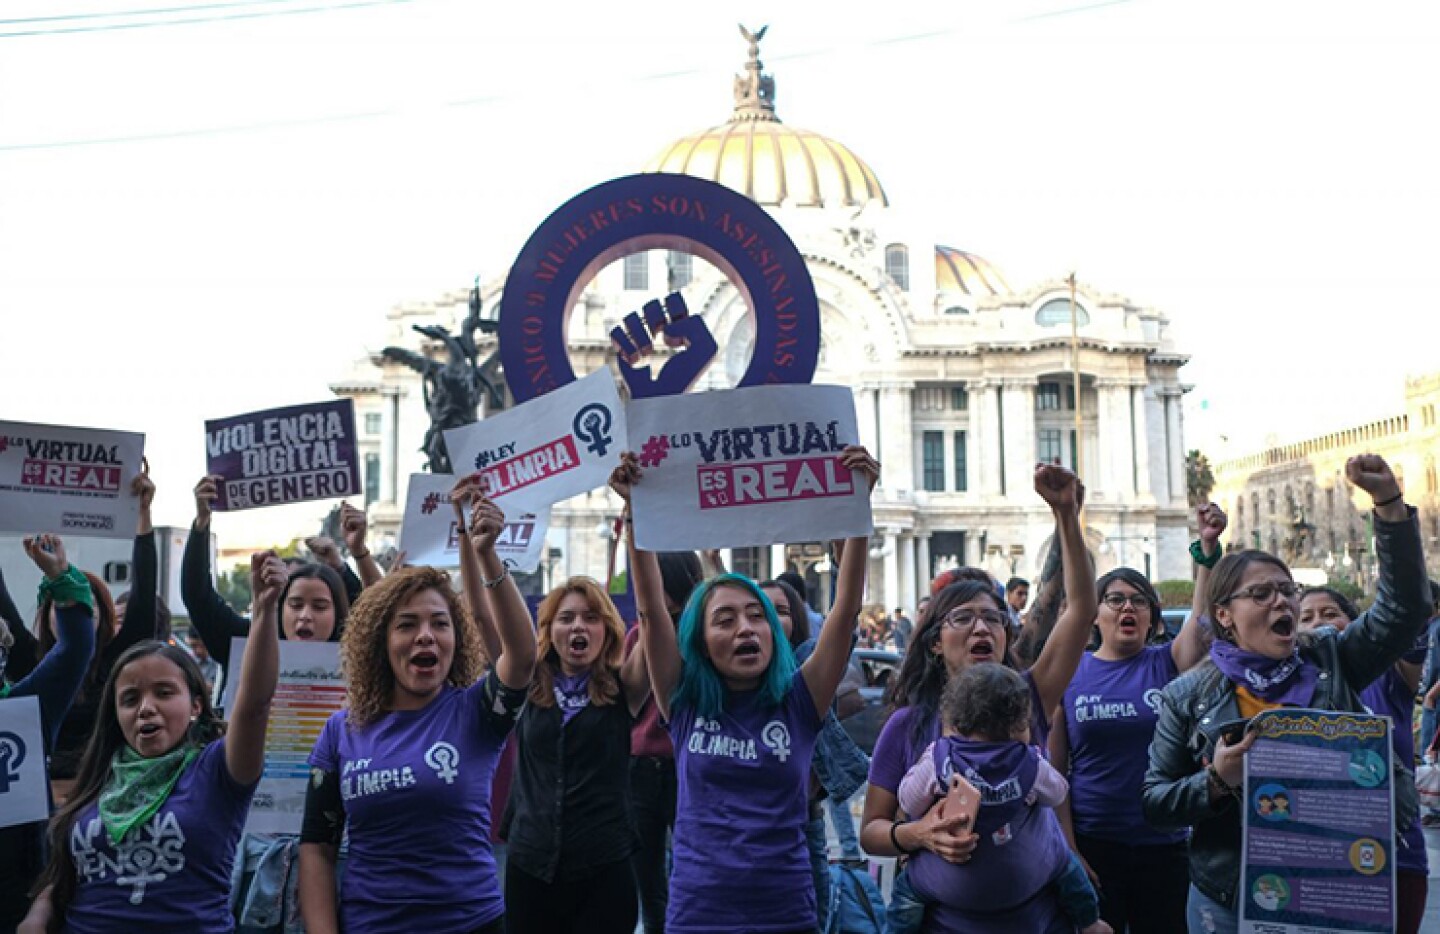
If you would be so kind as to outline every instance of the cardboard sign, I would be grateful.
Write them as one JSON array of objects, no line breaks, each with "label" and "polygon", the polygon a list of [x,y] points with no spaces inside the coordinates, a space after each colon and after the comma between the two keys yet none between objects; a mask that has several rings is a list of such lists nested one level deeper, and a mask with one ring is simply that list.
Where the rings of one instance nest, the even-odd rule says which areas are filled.
[{"label": "cardboard sign", "polygon": [[1260,734],[1245,757],[1241,890],[1239,896],[1242,934],[1328,934],[1332,932],[1387,932],[1395,930],[1395,823],[1389,718],[1360,714],[1288,708],[1260,713],[1251,726]]},{"label": "cardboard sign", "polygon": [[868,534],[872,528],[867,482],[840,465],[839,453],[858,438],[853,399],[848,387],[803,385],[757,387],[632,401],[628,411],[630,449],[636,453],[645,476],[632,495],[635,543],[648,551],[672,551],[833,539]]},{"label": "cardboard sign", "polygon": [[443,433],[456,474],[480,471],[488,495],[509,515],[538,512],[569,497],[605,485],[626,435],[625,417],[611,372],[604,366],[584,378],[490,418]]},{"label": "cardboard sign", "polygon": [[359,474],[352,400],[341,400],[267,410],[206,422],[207,472],[224,477],[214,509],[218,511],[250,509],[280,504],[356,496],[363,492]]},{"label": "cardboard sign", "polygon": [[[398,548],[405,552],[408,564],[455,568],[460,564],[456,519],[449,495],[456,478],[446,474],[417,473],[410,475]],[[550,512],[547,507],[538,513],[523,513],[512,517],[507,511],[505,527],[496,542],[496,554],[516,570],[529,573],[537,569],[544,552]]]},{"label": "cardboard sign", "polygon": [[32,696],[0,700],[0,828],[45,820],[49,817],[46,766],[38,698]]},{"label": "cardboard sign", "polygon": [[125,432],[0,421],[0,531],[117,538],[132,538],[139,518],[139,500],[129,492],[132,479],[140,473],[145,435]]},{"label": "cardboard sign", "polygon": [[[308,759],[327,719],[344,705],[346,684],[340,671],[339,643],[281,640],[280,645],[280,671],[266,734],[264,771],[253,798],[246,826],[246,832],[300,834],[310,770]],[[226,679],[224,709],[232,709],[239,680],[239,660],[243,658],[247,639],[232,638],[231,659],[235,660],[234,676]]]}]

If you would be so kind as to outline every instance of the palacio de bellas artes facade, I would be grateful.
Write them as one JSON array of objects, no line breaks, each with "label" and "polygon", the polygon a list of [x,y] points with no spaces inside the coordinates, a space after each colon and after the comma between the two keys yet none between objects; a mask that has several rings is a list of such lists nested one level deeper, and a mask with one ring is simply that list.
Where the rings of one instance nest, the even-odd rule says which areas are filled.
[{"label": "palacio de bellas artes facade", "polygon": [[[782,122],[775,107],[775,86],[752,41],[729,120],[661,147],[642,170],[693,175],[739,191],[766,209],[798,246],[814,281],[821,311],[822,347],[814,382],[848,385],[854,393],[861,439],[884,465],[876,496],[867,604],[912,609],[935,573],[961,563],[982,566],[999,578],[1037,576],[1053,535],[1048,509],[1033,491],[1031,475],[1037,459],[1072,466],[1078,450],[1088,491],[1085,529],[1100,572],[1127,564],[1160,579],[1190,577],[1181,370],[1188,358],[1172,344],[1167,315],[1081,281],[1075,294],[1081,393],[1073,393],[1070,286],[1063,277],[1019,287],[976,253],[937,244],[937,234],[910,226],[891,205],[878,176],[858,155],[836,140]],[[741,295],[720,271],[690,254],[653,250],[614,261],[585,288],[570,317],[568,341],[577,376],[615,362],[609,330],[649,300],[679,290],[692,314],[702,315],[721,350],[692,391],[732,387],[747,366],[753,343],[753,323]],[[419,373],[376,353],[361,360],[331,390],[354,400],[372,529],[387,542],[398,535],[408,474],[422,470],[427,419]],[[598,490],[555,506],[543,564],[531,588],[581,573],[603,579],[614,543],[610,531],[621,504],[608,490]],[[469,310],[471,288],[457,283],[455,291],[390,309],[385,342],[446,360],[443,344],[415,334],[412,325],[441,324],[457,334]],[[798,543],[725,552],[727,567],[762,579],[795,567],[822,593],[830,567],[818,543]],[[497,315],[506,273],[477,284],[485,315]],[[482,360],[494,350],[494,335],[478,337]],[[481,262],[478,268],[505,269],[509,257]]]}]

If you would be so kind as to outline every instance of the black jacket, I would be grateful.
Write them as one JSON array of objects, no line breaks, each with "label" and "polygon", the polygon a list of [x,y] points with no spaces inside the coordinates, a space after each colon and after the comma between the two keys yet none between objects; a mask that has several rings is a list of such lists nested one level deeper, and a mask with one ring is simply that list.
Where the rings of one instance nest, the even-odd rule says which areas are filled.
[{"label": "black jacket", "polygon": [[[1163,704],[1152,743],[1142,792],[1144,813],[1150,824],[1163,829],[1193,828],[1189,849],[1191,880],[1202,893],[1221,903],[1235,907],[1241,860],[1241,821],[1237,800],[1227,797],[1212,805],[1204,764],[1212,759],[1220,728],[1240,718],[1234,686],[1210,661],[1172,682],[1162,693]],[[1320,668],[1311,709],[1363,711],[1358,695],[1409,650],[1428,621],[1431,608],[1418,519],[1413,507],[1406,522],[1374,521],[1379,570],[1377,593],[1373,606],[1341,632],[1328,627],[1303,635],[1300,644],[1302,659]],[[1408,826],[1418,813],[1411,777],[1406,796],[1404,780],[1395,781],[1397,826]]]}]

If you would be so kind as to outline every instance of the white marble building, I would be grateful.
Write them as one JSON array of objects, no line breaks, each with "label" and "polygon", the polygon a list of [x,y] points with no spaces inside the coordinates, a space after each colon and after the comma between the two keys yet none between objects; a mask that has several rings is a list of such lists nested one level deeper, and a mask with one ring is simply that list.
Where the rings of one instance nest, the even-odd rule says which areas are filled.
[{"label": "white marble building", "polygon": [[[736,106],[729,121],[664,146],[643,170],[681,172],[723,183],[766,207],[798,245],[811,271],[821,305],[823,344],[816,382],[848,384],[855,394],[862,437],[883,462],[884,476],[876,497],[869,603],[912,608],[932,574],[958,562],[982,565],[1001,578],[1036,574],[1052,533],[1047,508],[1030,487],[1033,464],[1041,458],[1072,465],[1078,447],[1089,495],[1085,523],[1100,569],[1127,563],[1159,579],[1189,577],[1181,369],[1187,358],[1172,345],[1167,315],[1083,282],[1077,288],[1081,430],[1075,438],[1069,288],[1060,277],[1016,288],[983,257],[944,245],[943,232],[928,229],[888,200],[878,176],[841,142],[782,123],[775,114],[774,83],[753,52],[736,84]],[[725,277],[698,257],[653,250],[617,260],[588,285],[571,316],[571,357],[581,375],[613,357],[606,334],[623,315],[676,288],[693,313],[703,314],[722,351],[696,390],[733,386],[749,359],[753,331],[747,307]],[[419,449],[427,423],[417,374],[371,354],[331,388],[356,402],[373,523],[381,535],[396,530],[406,477],[425,460]],[[603,574],[610,542],[600,533],[619,506],[608,493],[597,492],[557,506],[550,534],[551,574]],[[411,331],[411,324],[439,322],[455,330],[467,311],[469,289],[460,288],[429,301],[403,304],[389,312],[387,342],[444,355]],[[734,569],[768,577],[790,562],[814,578],[818,548],[740,549],[730,556]],[[497,309],[505,276],[479,284],[485,309]],[[504,269],[505,262],[493,257],[476,266]]]}]

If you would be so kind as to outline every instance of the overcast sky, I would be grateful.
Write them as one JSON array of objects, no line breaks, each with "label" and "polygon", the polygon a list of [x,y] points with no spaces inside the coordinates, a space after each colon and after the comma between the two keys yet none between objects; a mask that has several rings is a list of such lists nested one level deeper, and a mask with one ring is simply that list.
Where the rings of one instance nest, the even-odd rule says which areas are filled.
[{"label": "overcast sky", "polygon": [[[1076,269],[1083,281],[1166,311],[1189,364],[1189,443],[1223,456],[1400,411],[1404,373],[1437,368],[1433,266],[1440,195],[1434,91],[1440,84],[1439,26],[1429,3],[999,0],[947,3],[499,4],[454,0],[149,0],[151,7],[196,9],[148,16],[94,15],[144,9],[145,0],[8,0],[0,9],[0,299],[6,350],[0,418],[143,430],[159,493],[157,522],[184,525],[192,514],[188,491],[203,469],[203,419],[322,398],[352,360],[379,345],[385,310],[502,272],[532,229],[571,194],[639,167],[672,139],[726,120],[745,49],[734,24],[771,25],[761,56],[776,78],[781,119],[842,140],[873,167],[894,204],[943,232],[942,242],[987,256],[1017,288]],[[327,509],[315,504],[222,519],[216,528],[226,539],[286,540]],[[209,18],[210,22],[155,27],[155,21]]]}]

